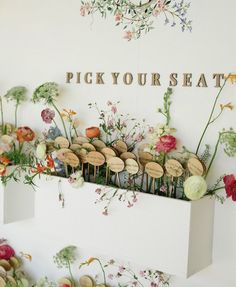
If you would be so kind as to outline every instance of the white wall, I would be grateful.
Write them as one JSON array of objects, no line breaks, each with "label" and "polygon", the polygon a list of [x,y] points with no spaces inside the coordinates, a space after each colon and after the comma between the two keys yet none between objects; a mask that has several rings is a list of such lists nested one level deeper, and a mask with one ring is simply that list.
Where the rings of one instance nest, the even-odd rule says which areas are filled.
[{"label": "white wall", "polygon": [[[193,73],[194,82],[203,71],[209,80],[209,88],[184,88],[179,85],[174,90],[172,113],[173,117],[173,125],[178,131],[176,135],[179,140],[191,149],[195,148],[217,91],[214,87],[214,81],[210,80],[213,73],[218,72],[226,73],[235,71],[235,57],[236,43],[234,35],[236,2],[232,0],[221,1],[193,1],[189,16],[193,21],[193,33],[181,33],[178,27],[172,29],[157,22],[155,30],[137,41],[127,42],[122,38],[122,31],[115,27],[112,19],[103,20],[97,15],[93,19],[80,17],[80,0],[13,0],[0,0],[0,33],[1,37],[0,54],[0,92],[2,96],[8,88],[17,85],[26,85],[31,93],[37,85],[47,81],[56,81],[62,86],[62,96],[59,101],[60,107],[77,109],[82,123],[81,128],[97,123],[96,115],[87,108],[87,103],[96,101],[103,105],[108,99],[120,101],[123,112],[129,112],[139,119],[146,118],[149,123],[156,123],[162,119],[156,112],[156,107],[162,103],[162,95],[167,86],[166,79],[171,72],[183,73],[188,72]],[[234,220],[236,211],[235,204],[229,201],[225,205],[216,207],[214,248],[214,262],[212,266],[187,280],[173,278],[171,286],[205,287],[234,286],[236,282],[234,274],[236,263],[236,229]],[[128,86],[121,85],[113,86],[109,83],[104,86],[65,84],[65,75],[66,71],[79,72],[131,72],[135,74],[139,72],[159,72],[163,78],[163,86],[157,87],[132,85]],[[20,249],[28,250],[35,255],[35,264],[39,266],[42,262],[36,262],[40,247],[52,253],[54,243],[46,238],[39,238],[40,234],[30,233],[35,221],[30,221],[1,227],[1,236],[7,237]],[[28,104],[20,112],[20,121],[22,125],[28,125],[41,130],[40,111],[42,107]],[[210,177],[211,182],[223,173],[235,173],[235,159],[228,159],[220,151]],[[225,127],[235,126],[236,110],[226,113],[211,130],[205,141],[214,145],[218,131]],[[222,95],[222,103],[235,102],[235,86],[228,85]],[[76,230],[72,237],[68,239],[68,244],[78,236]],[[65,243],[58,240],[58,246]],[[9,121],[11,116],[7,111]],[[45,251],[45,261],[48,256]]]}]

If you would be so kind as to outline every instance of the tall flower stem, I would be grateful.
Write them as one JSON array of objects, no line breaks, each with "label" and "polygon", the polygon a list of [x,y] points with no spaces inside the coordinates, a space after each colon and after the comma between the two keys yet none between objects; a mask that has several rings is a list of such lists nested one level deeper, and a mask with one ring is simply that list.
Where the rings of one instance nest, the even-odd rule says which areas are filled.
[{"label": "tall flower stem", "polygon": [[213,105],[209,118],[202,134],[196,150],[196,155],[198,154],[202,141],[209,126],[212,122],[212,119],[215,109],[217,103],[220,95],[230,75],[230,73],[226,78],[217,95],[213,104]]},{"label": "tall flower stem", "polygon": [[0,96],[0,104],[1,114],[1,118],[2,132],[4,135],[4,119],[3,108],[2,99]]},{"label": "tall flower stem", "polygon": [[72,286],[75,287],[76,287],[75,281],[73,277],[73,275],[71,269],[70,262],[68,259],[68,268],[70,275],[72,283]]},{"label": "tall flower stem", "polygon": [[64,130],[66,138],[68,139],[68,136],[66,128],[65,123],[62,117],[60,112],[54,103],[52,101],[52,105],[55,109],[59,115],[62,123],[63,125]]},{"label": "tall flower stem", "polygon": [[17,126],[17,112],[19,104],[17,103],[16,102],[15,113],[15,129]]},{"label": "tall flower stem", "polygon": [[206,172],[205,177],[206,178],[209,172],[214,160],[217,153],[218,148],[220,141],[221,133],[219,133],[219,136],[216,144],[212,158]]},{"label": "tall flower stem", "polygon": [[103,279],[105,287],[106,285],[106,277],[105,272],[103,266],[101,262],[97,257],[96,259],[98,262],[101,268],[103,275]]}]

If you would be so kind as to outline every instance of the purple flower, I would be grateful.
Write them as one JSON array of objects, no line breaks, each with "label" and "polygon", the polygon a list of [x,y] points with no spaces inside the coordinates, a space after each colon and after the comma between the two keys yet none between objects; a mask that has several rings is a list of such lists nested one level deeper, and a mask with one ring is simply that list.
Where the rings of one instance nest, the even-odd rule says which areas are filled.
[{"label": "purple flower", "polygon": [[141,142],[143,140],[143,136],[140,132],[139,134],[137,134],[135,139],[137,142]]},{"label": "purple flower", "polygon": [[41,116],[42,118],[45,123],[50,124],[51,124],[51,123],[55,116],[55,112],[52,110],[48,108],[47,108],[43,110],[42,109]]},{"label": "purple flower", "polygon": [[114,279],[114,275],[113,274],[109,274],[108,277],[111,281],[112,280]]}]

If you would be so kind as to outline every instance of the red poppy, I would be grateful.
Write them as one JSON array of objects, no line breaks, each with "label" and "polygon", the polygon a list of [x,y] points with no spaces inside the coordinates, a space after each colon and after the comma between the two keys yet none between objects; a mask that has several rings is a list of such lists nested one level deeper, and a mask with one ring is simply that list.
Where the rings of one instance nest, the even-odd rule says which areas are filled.
[{"label": "red poppy", "polygon": [[47,167],[51,169],[54,168],[54,162],[53,158],[49,155],[47,155]]},{"label": "red poppy", "polygon": [[38,163],[37,162],[36,169],[31,169],[31,172],[34,173],[43,173],[47,168]]},{"label": "red poppy", "polygon": [[35,133],[28,127],[20,127],[16,130],[17,140],[20,142],[29,142],[33,140],[35,136]]},{"label": "red poppy", "polygon": [[236,180],[233,174],[229,175],[226,175],[223,179],[225,185],[225,189],[226,191],[227,197],[232,197],[232,200],[235,201],[236,201]]}]

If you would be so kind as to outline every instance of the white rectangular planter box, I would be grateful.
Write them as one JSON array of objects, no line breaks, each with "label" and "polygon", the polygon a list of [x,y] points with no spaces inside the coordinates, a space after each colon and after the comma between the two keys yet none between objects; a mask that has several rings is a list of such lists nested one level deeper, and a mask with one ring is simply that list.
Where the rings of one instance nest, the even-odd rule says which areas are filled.
[{"label": "white rectangular planter box", "polygon": [[32,187],[24,184],[21,181],[17,182],[10,180],[5,187],[0,181],[0,223],[5,224],[27,219],[34,217],[35,203],[34,198],[35,200],[35,192]]},{"label": "white rectangular planter box", "polygon": [[[86,183],[79,189],[72,188],[66,179],[62,179],[58,186],[59,177],[52,177],[47,180],[43,176],[38,183],[39,189],[36,193],[36,219],[44,228],[45,234],[50,238],[71,244],[71,238],[78,238],[75,243],[80,248],[89,248],[91,254],[98,253],[117,259],[128,261],[132,263],[183,277],[188,277],[212,263],[212,247],[214,212],[214,200],[207,197],[197,201],[190,202],[141,193],[138,194],[138,201],[132,208],[128,208],[122,203],[117,200],[111,204],[110,215],[106,216],[102,215],[103,205],[94,203],[99,196],[94,192],[96,188],[101,186],[90,183]],[[58,200],[58,193],[60,189],[63,193],[65,198],[65,208],[62,208]]]}]

